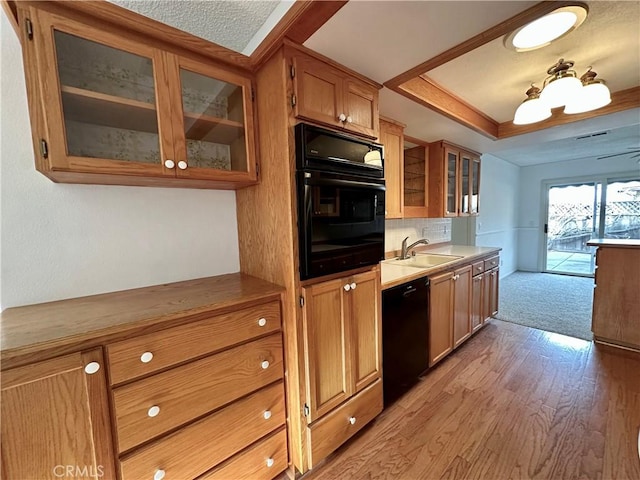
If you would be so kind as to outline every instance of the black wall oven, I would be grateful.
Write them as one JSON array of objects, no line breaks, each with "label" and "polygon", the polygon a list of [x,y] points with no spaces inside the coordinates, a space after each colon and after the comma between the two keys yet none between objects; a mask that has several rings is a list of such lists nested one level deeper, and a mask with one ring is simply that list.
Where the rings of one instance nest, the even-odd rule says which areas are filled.
[{"label": "black wall oven", "polygon": [[346,136],[305,124],[298,124],[296,128],[296,141],[298,221],[300,263],[300,275],[303,280],[348,270],[377,263],[384,258],[385,187],[383,177],[383,146]]}]

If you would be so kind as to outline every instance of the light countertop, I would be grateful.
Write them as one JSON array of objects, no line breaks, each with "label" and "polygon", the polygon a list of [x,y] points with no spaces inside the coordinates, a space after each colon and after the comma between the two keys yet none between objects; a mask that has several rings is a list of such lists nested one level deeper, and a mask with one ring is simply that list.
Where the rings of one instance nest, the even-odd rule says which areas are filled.
[{"label": "light countertop", "polygon": [[486,247],[466,246],[446,244],[441,246],[435,245],[417,249],[416,252],[423,253],[460,256],[460,258],[448,263],[426,268],[419,268],[411,266],[395,265],[391,263],[394,259],[386,260],[381,263],[381,282],[383,290],[420,278],[456,268],[458,266],[471,262],[476,259],[489,256],[492,254],[496,254],[502,249],[497,247]]},{"label": "light countertop", "polygon": [[604,247],[608,247],[631,248],[640,248],[640,240],[636,239],[592,239],[587,242],[587,246]]}]

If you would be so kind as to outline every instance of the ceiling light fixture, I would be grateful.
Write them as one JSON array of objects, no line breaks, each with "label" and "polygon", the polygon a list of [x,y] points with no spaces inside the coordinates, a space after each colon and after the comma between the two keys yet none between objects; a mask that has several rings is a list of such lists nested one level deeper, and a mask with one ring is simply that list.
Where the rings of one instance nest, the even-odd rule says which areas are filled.
[{"label": "ceiling light fixture", "polygon": [[565,106],[564,113],[569,114],[581,113],[597,109],[609,104],[611,100],[610,92],[604,81],[596,78],[597,74],[591,67],[578,79],[575,71],[570,69],[575,65],[573,61],[561,59],[546,71],[549,76],[544,81],[543,90],[539,89],[532,84],[526,93],[527,97],[517,109],[514,116],[513,124],[522,125],[538,122],[550,117],[552,108]]},{"label": "ceiling light fixture", "polygon": [[586,18],[588,13],[588,8],[586,4],[580,3],[576,3],[557,8],[551,12],[517,29],[513,32],[505,37],[504,42],[505,46],[518,52],[523,52],[537,49],[548,45],[553,41],[563,37],[580,26]]}]

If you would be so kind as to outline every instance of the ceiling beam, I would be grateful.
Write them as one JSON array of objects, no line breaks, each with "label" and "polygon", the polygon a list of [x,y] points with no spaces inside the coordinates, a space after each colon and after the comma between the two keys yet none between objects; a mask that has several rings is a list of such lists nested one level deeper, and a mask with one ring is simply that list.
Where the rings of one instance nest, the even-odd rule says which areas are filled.
[{"label": "ceiling beam", "polygon": [[498,139],[508,138],[512,136],[519,135],[587,119],[618,112],[634,108],[640,108],[640,87],[633,87],[628,89],[617,92],[611,94],[611,103],[596,110],[591,111],[578,114],[563,114],[563,107],[552,110],[552,116],[543,121],[531,124],[523,125],[515,125],[512,121],[500,123],[498,127]]},{"label": "ceiling beam", "polygon": [[332,16],[346,4],[346,0],[337,1],[333,0],[297,0],[274,27],[250,56],[253,68],[257,69],[280,47],[285,37],[301,45],[329,20]]},{"label": "ceiling beam", "polygon": [[572,1],[543,1],[516,15],[447,50],[407,71],[396,76],[383,84],[389,88],[396,87],[409,80],[440,66],[504,35],[508,34],[534,20],[558,8],[569,5],[582,5],[588,12],[588,6],[584,3]]},{"label": "ceiling beam", "polygon": [[492,139],[498,139],[498,122],[497,122],[466,102],[440,86],[427,77],[421,76],[410,79],[392,90],[412,100]]}]

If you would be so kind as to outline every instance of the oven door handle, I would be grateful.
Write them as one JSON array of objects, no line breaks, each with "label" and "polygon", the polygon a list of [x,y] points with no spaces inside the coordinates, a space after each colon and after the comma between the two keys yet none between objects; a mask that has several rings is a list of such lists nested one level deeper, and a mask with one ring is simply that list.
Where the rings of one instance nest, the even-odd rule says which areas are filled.
[{"label": "oven door handle", "polygon": [[337,187],[360,188],[364,188],[372,190],[386,191],[385,185],[381,184],[365,182],[354,181],[334,179],[318,179],[304,178],[304,184],[310,186],[333,186]]}]

